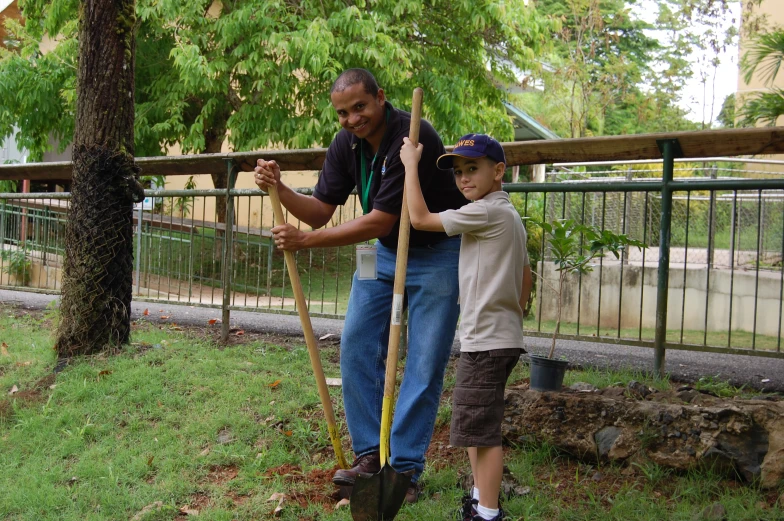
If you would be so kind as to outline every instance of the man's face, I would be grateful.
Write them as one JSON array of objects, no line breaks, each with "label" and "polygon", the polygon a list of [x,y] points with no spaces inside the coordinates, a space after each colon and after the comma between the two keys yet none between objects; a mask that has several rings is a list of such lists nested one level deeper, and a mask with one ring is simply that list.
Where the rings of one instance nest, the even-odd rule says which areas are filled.
[{"label": "man's face", "polygon": [[379,89],[377,95],[368,94],[362,84],[357,83],[341,91],[332,93],[331,98],[332,103],[338,115],[339,121],[342,127],[358,137],[372,141],[377,137],[379,141],[383,134],[385,118],[385,96],[383,90]]}]

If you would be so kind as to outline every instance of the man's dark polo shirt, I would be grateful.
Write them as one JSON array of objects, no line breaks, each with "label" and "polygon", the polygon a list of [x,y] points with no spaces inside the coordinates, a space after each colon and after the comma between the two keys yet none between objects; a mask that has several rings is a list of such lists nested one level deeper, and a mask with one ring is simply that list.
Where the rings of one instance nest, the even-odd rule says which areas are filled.
[{"label": "man's dark polo shirt", "polygon": [[[376,156],[370,188],[367,212],[375,209],[398,216],[401,212],[405,170],[400,158],[400,150],[404,138],[409,136],[411,113],[396,109],[387,101],[389,117],[385,134]],[[365,152],[367,169],[374,160],[371,146],[345,129],[341,129],[329,147],[323,168],[314,191],[314,196],[322,202],[333,205],[343,205],[354,188],[360,195],[362,191],[361,150]],[[430,212],[435,213],[450,209],[457,209],[468,203],[457,187],[451,170],[439,170],[436,165],[436,159],[446,152],[440,138],[430,123],[422,119],[419,140],[423,145],[423,154],[419,164],[419,178],[425,201]],[[445,233],[420,231],[411,228],[410,246],[422,246],[432,244],[448,238]],[[379,239],[384,246],[396,249],[399,232],[399,218],[390,234]]]}]

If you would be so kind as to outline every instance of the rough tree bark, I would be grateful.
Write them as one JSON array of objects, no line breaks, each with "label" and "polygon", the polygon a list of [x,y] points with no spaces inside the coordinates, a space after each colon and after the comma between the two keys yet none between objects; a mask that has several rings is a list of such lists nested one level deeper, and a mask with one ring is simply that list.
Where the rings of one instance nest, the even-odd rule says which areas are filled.
[{"label": "rough tree bark", "polygon": [[67,226],[60,322],[57,333],[56,349],[61,360],[77,355],[90,354],[127,343],[130,336],[130,307],[132,295],[133,245],[132,213],[133,203],[143,200],[143,191],[138,181],[138,170],[134,162],[134,138],[135,0],[81,0],[80,5],[79,48],[79,64],[77,76],[77,109],[74,140],[72,197]]}]

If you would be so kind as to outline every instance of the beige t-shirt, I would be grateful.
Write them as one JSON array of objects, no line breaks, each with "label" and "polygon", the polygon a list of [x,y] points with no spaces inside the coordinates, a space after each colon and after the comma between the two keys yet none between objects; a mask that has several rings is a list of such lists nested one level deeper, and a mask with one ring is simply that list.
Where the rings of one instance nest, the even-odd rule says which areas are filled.
[{"label": "beige t-shirt", "polygon": [[523,311],[519,305],[522,289],[523,269],[529,262],[526,246],[527,236],[519,214],[512,205],[506,192],[498,191],[489,193],[482,199],[471,203],[459,209],[440,212],[439,216],[447,234],[451,236],[462,234],[459,264],[459,281],[461,316],[460,325],[461,351],[471,352],[513,348],[523,348]]}]

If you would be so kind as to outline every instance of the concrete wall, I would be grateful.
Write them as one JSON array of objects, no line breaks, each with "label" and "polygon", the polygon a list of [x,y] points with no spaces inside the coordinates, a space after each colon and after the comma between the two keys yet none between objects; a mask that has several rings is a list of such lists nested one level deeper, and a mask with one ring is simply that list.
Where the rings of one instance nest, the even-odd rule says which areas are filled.
[{"label": "concrete wall", "polygon": [[[562,322],[578,322],[578,299],[581,326],[596,326],[597,314],[601,312],[600,323],[602,327],[617,328],[620,306],[620,328],[638,328],[640,324],[640,308],[642,304],[642,328],[656,328],[657,267],[635,265],[623,266],[623,290],[621,295],[621,264],[614,261],[605,262],[601,271],[597,268],[592,272],[582,276],[581,293],[578,276],[569,276],[564,287]],[[781,274],[773,272],[760,271],[758,289],[755,273],[736,269],[733,274],[729,269],[710,270],[710,286],[708,290],[708,304],[707,331],[728,331],[730,301],[732,304],[732,319],[731,330],[754,332],[755,288],[758,292],[756,329],[758,334],[777,336],[781,305]],[[707,270],[703,268],[687,268],[671,266],[670,270],[667,317],[668,330],[680,329],[683,315],[684,330],[705,330]],[[554,321],[556,317],[557,294],[545,284],[539,284],[543,320]],[[557,288],[558,276],[551,261],[539,266],[545,280]],[[601,306],[599,302],[600,275],[601,279]],[[682,299],[686,291],[685,307]]]}]

